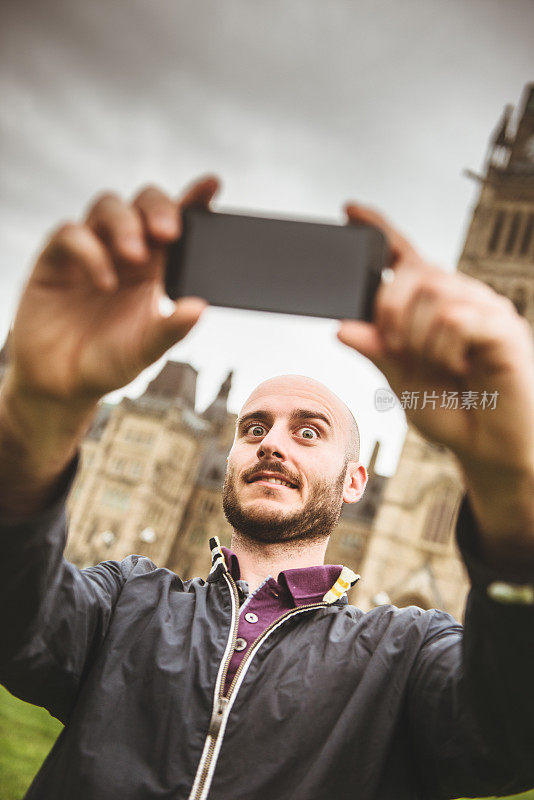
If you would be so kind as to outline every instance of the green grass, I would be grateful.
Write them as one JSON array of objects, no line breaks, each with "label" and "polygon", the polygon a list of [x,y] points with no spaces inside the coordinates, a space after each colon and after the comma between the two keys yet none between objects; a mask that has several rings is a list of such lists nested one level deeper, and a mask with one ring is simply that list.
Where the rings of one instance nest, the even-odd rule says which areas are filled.
[{"label": "green grass", "polygon": [[[24,794],[62,728],[62,724],[50,716],[44,709],[27,704],[15,698],[4,688],[0,686],[0,800],[21,800]],[[524,794],[514,796],[519,800],[534,800],[534,789]]]},{"label": "green grass", "polygon": [[49,715],[44,709],[24,703],[14,697],[4,688],[0,686],[0,800],[20,800],[24,794],[62,728],[61,723]]},{"label": "green grass", "polygon": [[529,790],[527,792],[507,797],[491,798],[486,799],[488,800],[534,800],[534,790]]}]

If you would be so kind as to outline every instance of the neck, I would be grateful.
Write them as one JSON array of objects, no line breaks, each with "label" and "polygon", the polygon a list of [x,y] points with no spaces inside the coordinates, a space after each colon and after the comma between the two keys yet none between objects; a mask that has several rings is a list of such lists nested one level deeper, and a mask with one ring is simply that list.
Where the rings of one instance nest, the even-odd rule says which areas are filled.
[{"label": "neck", "polygon": [[234,531],[231,542],[231,549],[238,557],[242,579],[248,583],[252,593],[269,575],[277,579],[280,572],[291,569],[323,565],[329,538],[318,541],[306,541],[275,543],[264,543],[251,540],[241,535],[238,531]]}]

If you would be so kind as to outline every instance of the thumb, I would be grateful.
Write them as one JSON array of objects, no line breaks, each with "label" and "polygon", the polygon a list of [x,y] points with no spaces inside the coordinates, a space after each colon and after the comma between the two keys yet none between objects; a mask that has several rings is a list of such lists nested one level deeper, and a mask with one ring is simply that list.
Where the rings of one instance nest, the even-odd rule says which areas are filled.
[{"label": "thumb", "polygon": [[351,347],[370,360],[384,376],[393,390],[400,396],[401,387],[406,383],[406,366],[402,358],[397,354],[389,351],[383,338],[375,324],[361,321],[345,320],[341,324],[337,334],[338,339],[344,344]]},{"label": "thumb", "polygon": [[174,302],[167,299],[168,303],[160,303],[159,316],[153,329],[153,333],[151,337],[149,358],[155,360],[165,353],[168,349],[185,337],[198,321],[208,304],[203,298],[193,297],[184,297]]},{"label": "thumb", "polygon": [[345,320],[341,324],[336,337],[344,344],[356,350],[369,359],[380,369],[386,356],[386,349],[384,341],[375,324],[361,321]]}]

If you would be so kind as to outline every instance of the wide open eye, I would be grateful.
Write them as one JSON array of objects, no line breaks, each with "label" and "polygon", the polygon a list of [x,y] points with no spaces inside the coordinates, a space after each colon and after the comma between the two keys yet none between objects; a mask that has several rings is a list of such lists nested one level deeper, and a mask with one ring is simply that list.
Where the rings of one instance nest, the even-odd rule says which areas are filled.
[{"label": "wide open eye", "polygon": [[311,440],[318,438],[318,434],[315,429],[308,426],[304,426],[298,429],[304,439]]},{"label": "wide open eye", "polygon": [[264,435],[266,430],[263,425],[257,423],[253,423],[246,429],[246,433],[250,435],[260,437]]}]

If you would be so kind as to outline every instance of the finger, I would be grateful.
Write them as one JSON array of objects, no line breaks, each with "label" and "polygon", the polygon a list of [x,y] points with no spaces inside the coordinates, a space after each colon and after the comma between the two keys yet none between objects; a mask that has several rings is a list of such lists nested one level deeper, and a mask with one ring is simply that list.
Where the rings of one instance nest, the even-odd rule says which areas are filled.
[{"label": "finger", "polygon": [[402,342],[401,346],[405,347],[413,354],[428,357],[432,337],[444,321],[446,323],[456,308],[471,307],[478,313],[490,313],[500,305],[500,297],[483,284],[471,279],[465,279],[464,276],[443,273],[424,280],[414,291],[400,320],[399,337]]},{"label": "finger", "polygon": [[397,392],[401,377],[406,368],[405,362],[397,357],[390,354],[382,336],[375,325],[366,322],[350,320],[343,320],[337,334],[338,339],[344,344],[354,349],[367,358],[379,369],[386,378],[393,389]]},{"label": "finger", "polygon": [[394,272],[394,280],[381,284],[375,298],[374,317],[376,324],[388,347],[392,352],[396,352],[403,344],[403,336],[406,326],[404,321],[415,294],[422,283],[421,273],[419,269],[406,266]]},{"label": "finger", "polygon": [[468,371],[467,344],[460,332],[467,319],[471,320],[473,316],[473,309],[458,307],[450,309],[447,315],[441,319],[437,328],[429,338],[427,343],[428,359],[448,372],[458,377],[464,376]]},{"label": "finger", "polygon": [[105,247],[95,234],[87,227],[81,224],[67,223],[59,228],[51,237],[40,256],[37,262],[34,274],[41,282],[49,284],[64,283],[66,279],[71,281],[76,278],[77,273],[82,272],[97,289],[104,291],[111,291],[117,287],[117,278],[112,261]]},{"label": "finger", "polygon": [[452,303],[470,301],[474,303],[490,303],[497,295],[484,284],[467,276],[452,274],[429,264],[427,269],[422,270],[410,261],[399,265],[393,274],[393,280],[380,286],[375,303],[375,319],[379,328],[392,352],[397,352],[404,347],[413,348],[414,352],[421,352],[424,347],[426,327],[430,324],[432,313],[438,313]]},{"label": "finger", "polygon": [[[532,363],[532,334],[528,322],[517,313],[511,301],[498,295],[496,301],[490,306],[482,306],[478,309],[466,309],[465,318],[461,323],[459,334],[465,342],[466,356],[471,365],[475,365],[487,373],[502,371],[509,371],[513,362],[520,370],[524,370],[525,364]],[[525,329],[529,334],[525,337]]]},{"label": "finger", "polygon": [[131,206],[127,204],[116,195],[107,193],[98,198],[90,209],[87,216],[87,223],[111,250],[112,254],[115,258],[138,263],[146,260],[149,254],[145,238],[143,223],[139,212]]},{"label": "finger", "polygon": [[196,206],[201,206],[208,207],[215,194],[220,190],[220,180],[215,176],[206,176],[195,181],[185,192],[178,203],[181,208]]},{"label": "finger", "polygon": [[477,370],[483,365],[486,372],[510,367],[510,351],[517,349],[516,324],[519,318],[506,299],[497,296],[490,302],[482,302],[474,303],[464,299],[443,306],[434,314],[426,339],[425,351],[426,357],[437,365],[444,367],[458,375],[463,375],[476,365]]},{"label": "finger", "polygon": [[149,236],[163,243],[167,243],[177,238],[180,234],[180,217],[177,204],[162,191],[158,187],[148,186],[138,193],[134,199],[132,204],[140,213],[144,223],[145,229]]},{"label": "finger", "polygon": [[376,325],[361,321],[343,320],[337,333],[337,338],[344,344],[356,350],[379,366],[386,355],[386,347],[383,338],[378,330]]},{"label": "finger", "polygon": [[420,262],[422,259],[406,237],[402,234],[382,215],[374,209],[351,201],[345,205],[345,211],[350,222],[372,225],[380,229],[386,236],[395,261],[401,258],[409,258]]},{"label": "finger", "polygon": [[422,357],[431,357],[431,349],[432,334],[440,327],[443,316],[443,309],[451,304],[448,299],[440,303],[433,297],[427,294],[417,295],[414,301],[408,308],[403,320],[404,328],[400,330],[399,335],[400,346],[415,355]]},{"label": "finger", "polygon": [[[160,306],[159,316],[149,340],[149,352],[146,360],[154,361],[162,355],[172,346],[185,337],[197,322],[207,305],[205,300],[195,297],[185,297],[173,302],[166,298],[165,306]],[[173,308],[169,307],[172,302]]]}]

